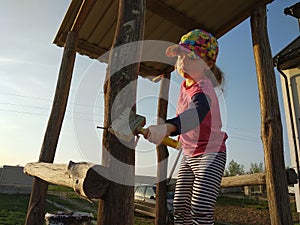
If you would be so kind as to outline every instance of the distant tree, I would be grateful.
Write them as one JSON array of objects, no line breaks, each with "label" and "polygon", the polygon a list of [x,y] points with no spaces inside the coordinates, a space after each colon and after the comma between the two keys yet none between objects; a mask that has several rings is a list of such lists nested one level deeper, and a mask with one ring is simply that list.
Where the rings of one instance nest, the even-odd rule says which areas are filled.
[{"label": "distant tree", "polygon": [[245,174],[244,170],[244,166],[240,164],[239,164],[233,160],[231,160],[228,165],[227,169],[225,171],[224,176],[232,176]]},{"label": "distant tree", "polygon": [[264,172],[264,170],[263,163],[261,162],[259,163],[251,163],[250,165],[250,169],[249,173],[251,174]]}]

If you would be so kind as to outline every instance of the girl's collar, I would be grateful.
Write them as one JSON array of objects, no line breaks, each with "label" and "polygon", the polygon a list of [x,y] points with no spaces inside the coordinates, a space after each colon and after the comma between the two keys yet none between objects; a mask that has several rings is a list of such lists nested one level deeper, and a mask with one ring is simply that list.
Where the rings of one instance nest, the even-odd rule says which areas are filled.
[{"label": "girl's collar", "polygon": [[197,82],[191,79],[185,79],[184,85],[187,89],[188,88],[192,86]]},{"label": "girl's collar", "polygon": [[189,80],[187,79],[186,78],[183,82],[183,84],[184,88],[188,89],[195,85],[196,84],[200,84],[208,80],[208,78],[207,77],[203,77],[203,78],[196,82],[197,81],[194,81],[190,83],[186,82]]}]

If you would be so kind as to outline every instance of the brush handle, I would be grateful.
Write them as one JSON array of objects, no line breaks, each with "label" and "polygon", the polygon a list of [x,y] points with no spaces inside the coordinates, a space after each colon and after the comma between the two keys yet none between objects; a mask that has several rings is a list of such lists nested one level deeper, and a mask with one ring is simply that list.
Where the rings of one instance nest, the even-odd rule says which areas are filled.
[{"label": "brush handle", "polygon": [[165,137],[162,141],[161,145],[162,144],[168,146],[169,146],[178,150],[182,149],[180,148],[182,147],[180,142],[169,137]]},{"label": "brush handle", "polygon": [[[161,144],[174,148],[178,150],[182,149],[181,148],[181,144],[180,142],[169,137],[165,137],[162,141]],[[147,131],[145,130],[147,129],[141,128],[139,132],[142,134],[143,134]]]}]

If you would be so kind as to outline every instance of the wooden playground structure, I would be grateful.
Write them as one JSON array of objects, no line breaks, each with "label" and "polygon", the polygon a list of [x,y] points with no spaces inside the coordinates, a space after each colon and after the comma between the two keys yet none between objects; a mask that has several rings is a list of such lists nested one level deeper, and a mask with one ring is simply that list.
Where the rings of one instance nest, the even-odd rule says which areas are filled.
[{"label": "wooden playground structure", "polygon": [[[132,225],[134,213],[133,195],[134,191],[134,169],[123,171],[119,169],[112,157],[127,165],[135,165],[134,142],[125,147],[111,132],[104,131],[103,140],[102,165],[93,165],[88,163],[57,165],[53,164],[58,140],[66,109],[70,88],[75,60],[77,53],[96,59],[110,50],[108,57],[100,58],[102,62],[109,63],[104,86],[105,106],[104,126],[108,127],[111,123],[112,105],[119,99],[115,98],[128,83],[136,83],[138,76],[161,78],[154,80],[161,83],[157,117],[166,120],[170,76],[174,66],[165,63],[147,62],[140,61],[143,53],[143,45],[136,45],[134,49],[126,48],[125,44],[147,40],[159,40],[168,42],[177,43],[181,35],[194,28],[202,28],[210,31],[217,37],[221,37],[246,19],[250,17],[253,48],[257,74],[261,114],[261,135],[264,149],[265,165],[266,172],[261,179],[255,178],[254,183],[266,183],[272,225],[289,225],[293,224],[289,201],[284,161],[282,129],[273,63],[267,30],[267,23],[266,6],[274,0],[245,0],[241,1],[231,0],[206,1],[192,0],[96,0],[72,0],[68,10],[54,40],[55,44],[64,48],[56,89],[51,112],[40,153],[39,162],[28,164],[25,168],[30,175],[35,176],[26,219],[26,225],[39,225],[43,223],[44,217],[44,207],[49,182],[72,187],[84,197],[100,199],[97,225],[117,225],[121,224]],[[157,205],[155,225],[165,225],[167,180],[167,163],[159,163],[168,158],[168,148],[160,144],[157,148],[158,167],[157,172]],[[118,103],[117,113],[121,113],[124,108],[134,106],[136,97],[136,85],[126,92],[127,98]],[[111,181],[100,174],[113,174],[117,173],[133,185],[127,185]],[[118,65],[123,64],[129,54],[136,62],[118,70],[111,74]],[[61,176],[51,176],[49,171],[59,172]],[[118,46],[125,46],[121,51],[114,51]]]}]

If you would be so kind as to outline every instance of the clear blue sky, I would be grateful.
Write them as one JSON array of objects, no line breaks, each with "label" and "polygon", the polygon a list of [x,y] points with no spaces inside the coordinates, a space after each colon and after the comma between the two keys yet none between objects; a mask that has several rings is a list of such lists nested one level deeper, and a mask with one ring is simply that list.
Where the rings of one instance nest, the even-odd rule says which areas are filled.
[{"label": "clear blue sky", "polygon": [[[60,65],[63,49],[51,44],[67,10],[70,1],[64,0],[28,0],[25,5],[24,1],[13,0],[9,1],[1,0],[0,23],[2,30],[0,60],[0,165],[24,165],[38,160],[43,138],[50,112]],[[224,127],[229,136],[228,143],[228,161],[234,160],[249,169],[250,163],[256,163],[263,162],[263,150],[260,137],[260,114],[257,84],[250,29],[250,22],[247,20],[219,39],[220,51],[217,63],[224,73],[226,79],[224,96],[225,100]],[[89,59],[83,56],[77,55],[68,107],[55,158],[55,163],[66,163],[70,160],[101,163],[101,144],[102,140],[101,131],[94,129],[98,125],[102,125],[103,111],[103,94],[101,93],[106,65]],[[298,23],[296,19],[283,13],[283,9],[298,2],[294,0],[276,0],[267,6],[269,39],[273,56],[299,35]],[[156,102],[159,86],[141,78],[139,85],[138,113],[142,114],[147,117],[148,124],[155,123]],[[148,143],[141,138],[137,147],[136,167],[137,174],[155,174],[156,155],[154,146]],[[171,100],[170,117],[174,112],[179,80],[174,73],[171,88]],[[282,112],[282,121],[284,125],[284,147],[287,167],[290,163],[284,115]],[[88,99],[89,82],[98,88],[99,93],[95,102]],[[279,75],[276,71],[280,105],[283,113],[283,109],[280,88]],[[171,159],[170,165],[176,155],[176,151],[170,149]],[[88,92],[79,97],[80,89],[85,87]]]}]

